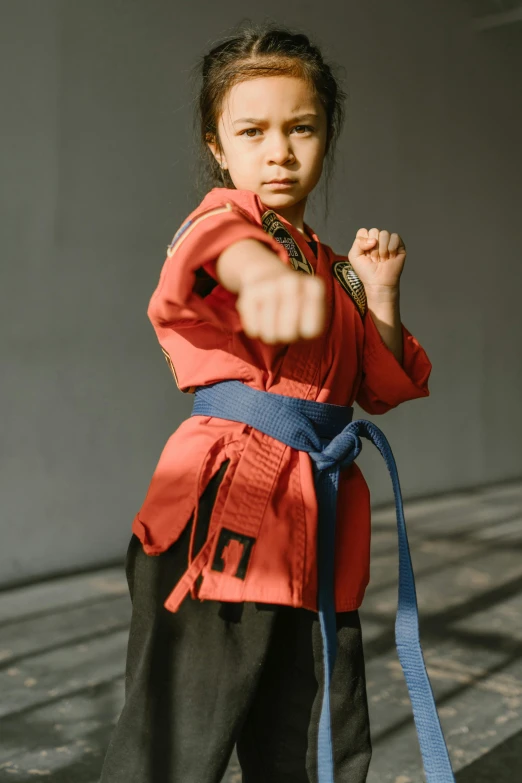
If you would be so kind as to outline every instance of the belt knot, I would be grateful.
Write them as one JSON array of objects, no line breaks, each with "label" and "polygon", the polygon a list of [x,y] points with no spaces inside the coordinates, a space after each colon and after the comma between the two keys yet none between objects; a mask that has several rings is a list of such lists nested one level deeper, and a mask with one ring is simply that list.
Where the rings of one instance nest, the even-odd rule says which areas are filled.
[{"label": "belt knot", "polygon": [[310,451],[309,453],[318,471],[328,470],[338,465],[340,469],[348,467],[357,457],[361,451],[362,447],[361,441],[356,431],[356,427],[351,422],[336,436],[332,440],[322,439],[326,444],[321,451]]}]

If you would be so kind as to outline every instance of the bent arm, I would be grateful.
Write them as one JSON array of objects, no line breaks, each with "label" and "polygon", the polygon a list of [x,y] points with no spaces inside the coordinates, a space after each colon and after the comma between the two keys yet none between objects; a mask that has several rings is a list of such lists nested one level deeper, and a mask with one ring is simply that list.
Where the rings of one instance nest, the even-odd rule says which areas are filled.
[{"label": "bent arm", "polygon": [[403,359],[403,337],[400,312],[400,292],[398,288],[396,291],[377,295],[367,291],[367,298],[368,312],[372,318],[376,328],[386,347],[392,352],[398,363],[402,365]]}]

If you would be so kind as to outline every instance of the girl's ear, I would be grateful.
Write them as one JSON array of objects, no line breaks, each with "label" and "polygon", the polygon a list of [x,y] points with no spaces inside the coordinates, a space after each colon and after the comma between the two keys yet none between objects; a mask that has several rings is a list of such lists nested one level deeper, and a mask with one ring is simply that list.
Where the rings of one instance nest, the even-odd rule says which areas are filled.
[{"label": "girl's ear", "polygon": [[227,169],[226,161],[224,155],[218,148],[215,138],[212,133],[207,133],[206,137],[207,145],[218,163],[221,169]]}]

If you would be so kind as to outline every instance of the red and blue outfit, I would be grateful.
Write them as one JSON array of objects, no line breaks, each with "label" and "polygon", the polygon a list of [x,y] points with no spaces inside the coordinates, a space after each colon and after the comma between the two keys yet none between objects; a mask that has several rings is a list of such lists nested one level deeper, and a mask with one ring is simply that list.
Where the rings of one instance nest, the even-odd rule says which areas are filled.
[{"label": "red and blue outfit", "polygon": [[[318,536],[319,506],[310,454],[239,420],[197,414],[184,421],[166,442],[142,505],[133,522],[125,567],[133,606],[127,658],[125,704],[109,746],[100,783],[219,783],[236,746],[244,783],[317,783],[325,778],[318,746],[327,664],[318,619]],[[347,258],[337,254],[305,223],[309,240],[250,191],[214,188],[184,222],[172,240],[147,312],[179,390],[190,393],[231,380],[269,396],[309,402],[314,411],[323,402],[344,411],[357,403],[369,414],[382,414],[404,401],[427,396],[431,362],[415,337],[402,324],[403,360],[400,364],[382,340],[371,315],[341,280]],[[338,473],[334,550],[333,633],[337,655],[330,688],[331,768],[328,779],[340,783],[362,783],[366,780],[371,750],[361,633],[358,611],[369,579],[370,501],[368,486],[354,461]],[[317,339],[273,345],[245,336],[235,304],[238,297],[219,284],[215,264],[225,248],[247,237],[268,245],[288,267],[322,277],[326,287],[326,329]]]}]

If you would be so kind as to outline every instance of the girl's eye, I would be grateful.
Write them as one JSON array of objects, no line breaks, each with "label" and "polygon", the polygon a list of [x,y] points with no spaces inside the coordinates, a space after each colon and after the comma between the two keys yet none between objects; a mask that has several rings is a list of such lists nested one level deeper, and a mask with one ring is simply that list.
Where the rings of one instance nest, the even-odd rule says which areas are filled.
[{"label": "girl's eye", "polygon": [[[255,135],[250,135],[251,132],[255,133],[261,129],[255,128],[248,128],[244,130],[238,135],[245,135],[249,138],[255,138]],[[294,130],[297,129],[304,129],[307,131],[313,132],[315,129],[314,127],[305,125],[294,126]],[[304,135],[302,132],[297,135]]]}]

